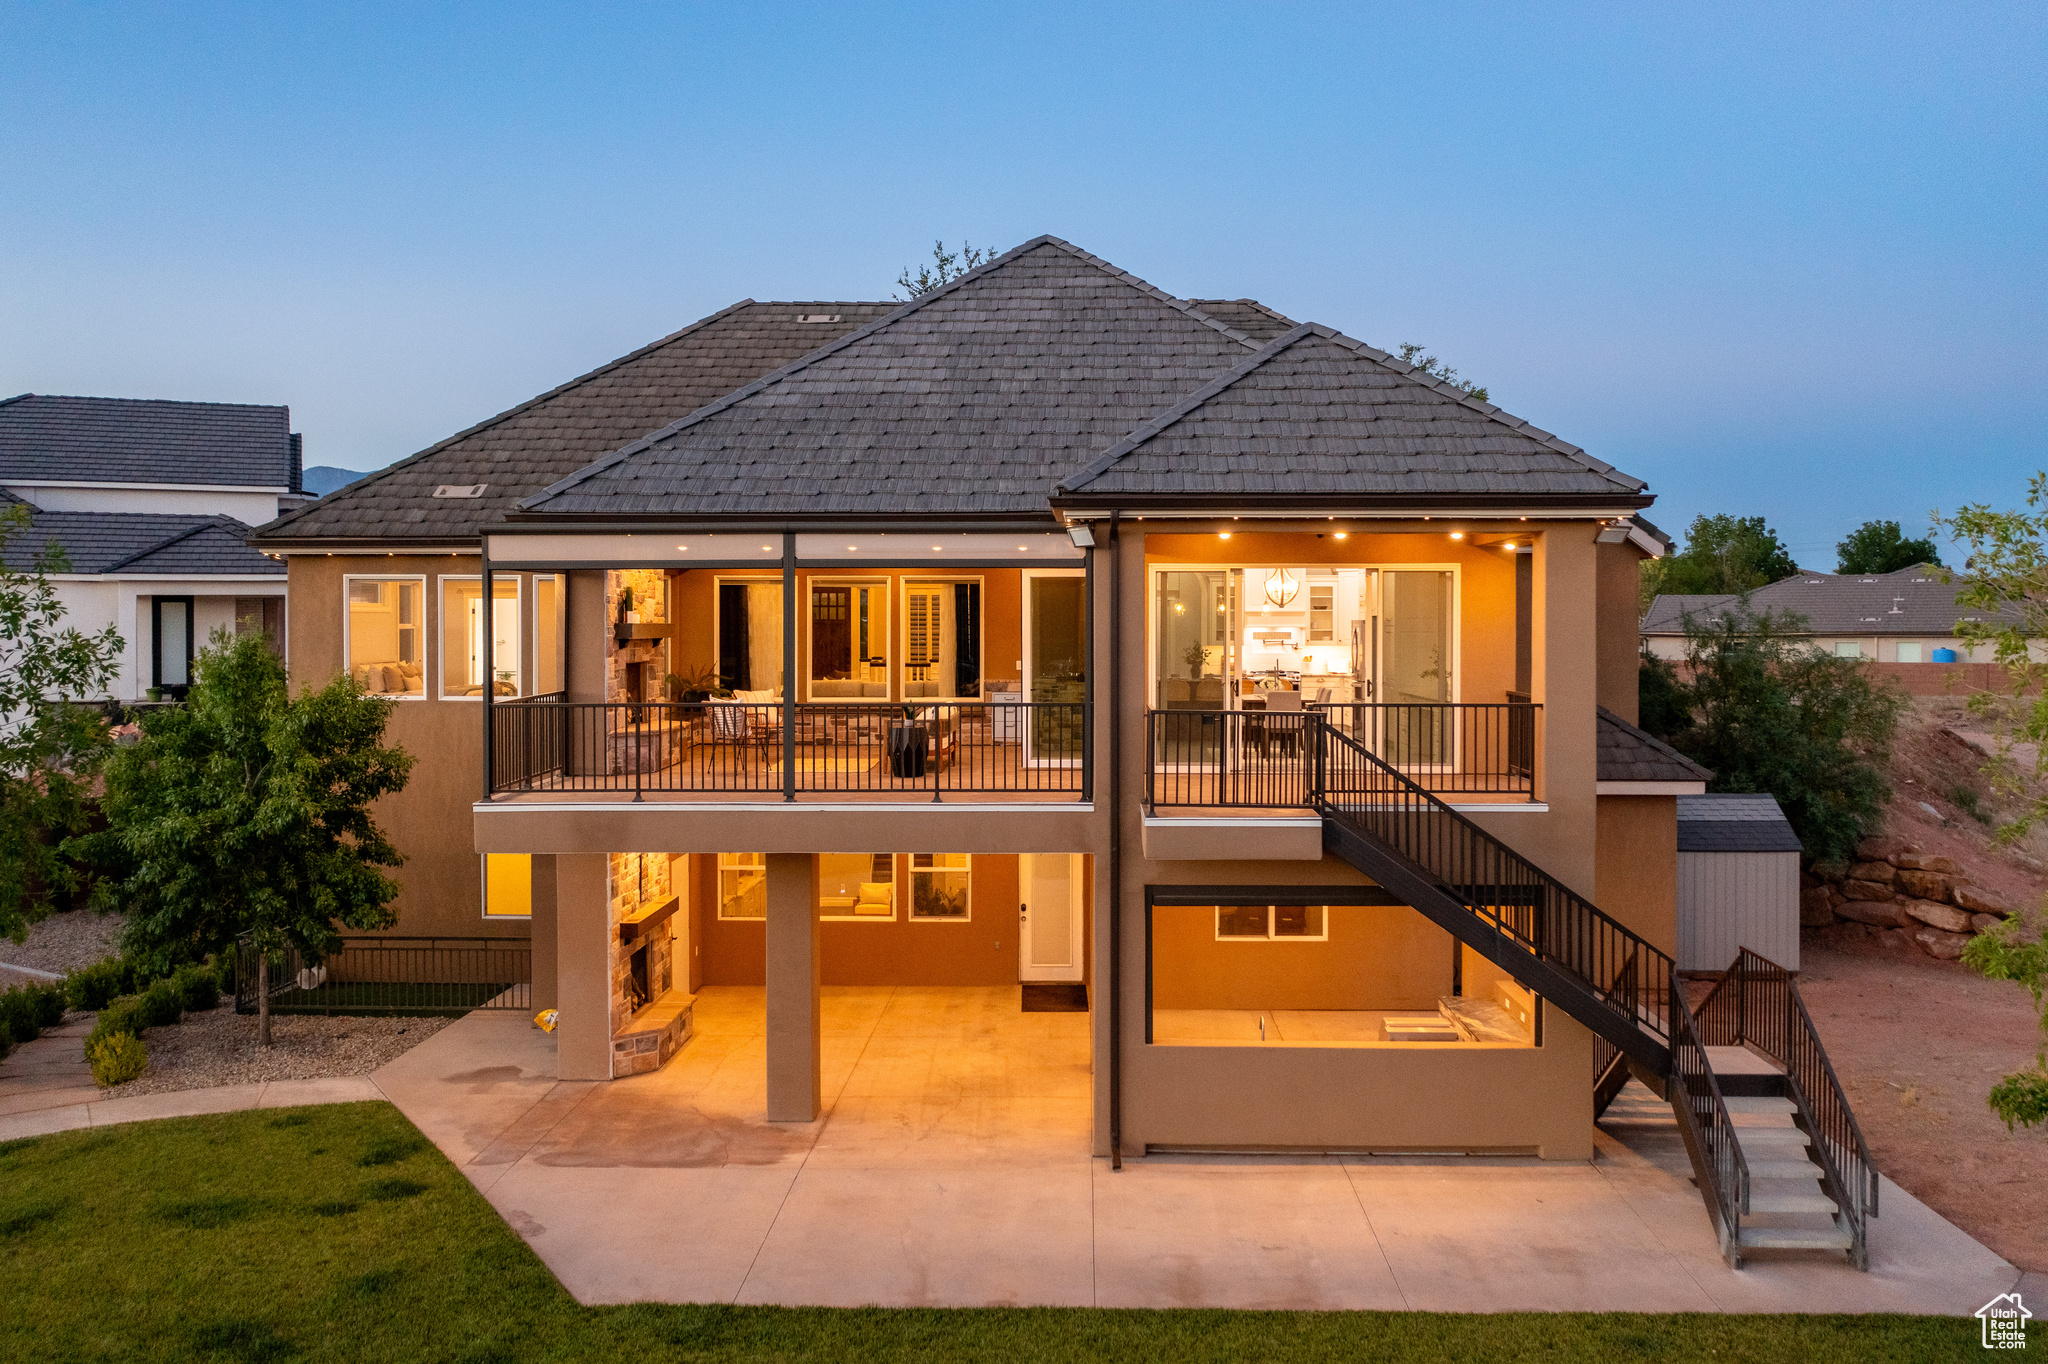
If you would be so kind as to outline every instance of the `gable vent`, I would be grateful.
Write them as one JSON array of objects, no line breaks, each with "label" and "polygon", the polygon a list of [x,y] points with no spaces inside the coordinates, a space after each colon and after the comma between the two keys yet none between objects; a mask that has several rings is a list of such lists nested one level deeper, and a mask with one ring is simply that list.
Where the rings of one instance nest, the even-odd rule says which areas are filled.
[{"label": "gable vent", "polygon": [[449,484],[437,485],[432,495],[435,499],[476,499],[481,497],[488,484],[480,483],[469,485],[455,485]]}]

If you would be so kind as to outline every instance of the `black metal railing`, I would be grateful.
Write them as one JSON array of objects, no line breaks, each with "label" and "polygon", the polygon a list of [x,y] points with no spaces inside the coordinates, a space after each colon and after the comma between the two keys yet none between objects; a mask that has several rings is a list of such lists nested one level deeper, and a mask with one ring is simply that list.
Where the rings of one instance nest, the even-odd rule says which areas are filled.
[{"label": "black metal railing", "polygon": [[1734,963],[1697,1011],[1699,1028],[1708,1045],[1750,1046],[1783,1066],[1833,1195],[1848,1219],[1858,1248],[1864,1244],[1866,1218],[1878,1215],[1879,1178],[1866,1142],[1790,971],[1743,947]]},{"label": "black metal railing", "polygon": [[[1595,1117],[1601,1115],[1626,1084],[1629,1075],[1626,1053],[1598,1032],[1592,1036]],[[1632,954],[1605,993],[1608,1003],[1632,1009],[1640,997],[1637,957]]]},{"label": "black metal railing", "polygon": [[1669,1010],[1671,1021],[1671,1069],[1666,1089],[1703,1186],[1701,1191],[1717,1221],[1724,1254],[1732,1259],[1739,1258],[1741,1219],[1749,1211],[1750,1173],[1718,1083],[1693,1019],[1673,981]]},{"label": "black metal railing", "polygon": [[[340,947],[319,962],[308,962],[289,944],[270,953],[269,978],[270,1009],[274,1013],[345,1015],[457,1015],[476,1010],[525,1010],[531,1008],[532,950],[527,939],[469,938],[361,937],[342,939]],[[236,1012],[251,1015],[258,1010],[258,952],[247,934],[237,942]]]},{"label": "black metal railing", "polygon": [[1600,1013],[1615,1042],[1624,1039],[1647,1061],[1661,1060],[1669,1044],[1668,1001],[1674,978],[1673,959],[1355,741],[1325,725],[1311,725],[1312,800],[1317,809],[1420,870],[1440,889],[1456,899],[1508,948],[1538,959],[1580,998],[1556,1000],[1564,1007]]},{"label": "black metal railing", "polygon": [[854,796],[868,794],[1019,793],[1086,796],[1086,705],[1078,702],[913,702],[908,717],[902,704],[800,703],[788,712],[781,703],[575,703],[540,698],[492,707],[492,793],[598,792],[634,795],[729,793]]},{"label": "black metal railing", "polygon": [[1308,710],[1166,710],[1147,713],[1147,760],[1153,806],[1277,807],[1305,805],[1312,755],[1311,725],[1321,723],[1430,791],[1463,794],[1516,794],[1535,799],[1536,736],[1542,707],[1528,703],[1312,703]]}]

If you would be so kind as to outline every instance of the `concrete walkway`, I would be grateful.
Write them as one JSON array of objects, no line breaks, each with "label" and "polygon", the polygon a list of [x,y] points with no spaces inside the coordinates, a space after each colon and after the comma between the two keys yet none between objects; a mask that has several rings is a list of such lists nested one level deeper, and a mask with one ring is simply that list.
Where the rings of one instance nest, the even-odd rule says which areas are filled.
[{"label": "concrete walkway", "polygon": [[379,1086],[456,1163],[580,1300],[864,1305],[1056,1305],[1495,1310],[1914,1312],[1966,1315],[2021,1281],[2018,1271],[1887,1180],[1866,1275],[1835,1259],[1786,1256],[1731,1272],[1722,1260],[1668,1108],[1633,1085],[1609,1112],[1592,1164],[1555,1164],[1526,1159],[1162,1157],[1128,1160],[1122,1173],[1091,1157],[1085,1015],[1018,1014],[1015,990],[828,989],[823,1059],[828,1110],[817,1124],[766,1124],[759,991],[709,990],[699,997],[699,1034],[663,1072],[609,1083],[557,1083],[551,1040],[520,1018],[471,1014],[376,1073]]},{"label": "concrete walkway", "polygon": [[370,1077],[274,1081],[125,1097],[110,1097],[95,1084],[84,1056],[84,1040],[94,1024],[90,1016],[47,1030],[0,1061],[0,1141],[125,1122],[251,1109],[384,1099],[384,1095]]}]

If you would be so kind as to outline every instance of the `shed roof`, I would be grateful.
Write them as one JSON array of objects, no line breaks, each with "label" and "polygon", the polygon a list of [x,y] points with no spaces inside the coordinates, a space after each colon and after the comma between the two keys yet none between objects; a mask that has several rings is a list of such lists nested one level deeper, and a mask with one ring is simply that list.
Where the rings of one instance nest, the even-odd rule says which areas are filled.
[{"label": "shed roof", "polygon": [[1678,851],[1683,852],[1802,852],[1803,847],[1774,798],[1766,793],[1718,793],[1678,797]]},{"label": "shed roof", "polygon": [[27,393],[0,401],[0,478],[20,481],[142,483],[298,489],[297,451],[287,406],[86,397]]}]

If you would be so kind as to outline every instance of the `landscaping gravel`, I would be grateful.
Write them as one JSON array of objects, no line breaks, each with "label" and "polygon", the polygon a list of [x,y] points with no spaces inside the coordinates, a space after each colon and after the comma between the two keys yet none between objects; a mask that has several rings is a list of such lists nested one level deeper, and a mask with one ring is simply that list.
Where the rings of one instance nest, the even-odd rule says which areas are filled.
[{"label": "landscaping gravel", "polygon": [[117,954],[116,940],[125,920],[118,914],[103,915],[83,909],[51,915],[29,928],[25,943],[19,944],[0,936],[0,964],[21,966],[61,974]]},{"label": "landscaping gravel", "polygon": [[212,1013],[188,1013],[181,1024],[148,1029],[144,1036],[149,1061],[142,1076],[109,1092],[109,1098],[275,1080],[343,1077],[369,1074],[453,1022],[448,1018],[331,1017],[278,1015],[272,1017],[273,1046],[266,1050],[257,1044],[257,1017],[236,1015],[230,999]]}]

